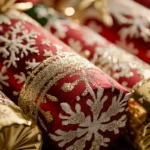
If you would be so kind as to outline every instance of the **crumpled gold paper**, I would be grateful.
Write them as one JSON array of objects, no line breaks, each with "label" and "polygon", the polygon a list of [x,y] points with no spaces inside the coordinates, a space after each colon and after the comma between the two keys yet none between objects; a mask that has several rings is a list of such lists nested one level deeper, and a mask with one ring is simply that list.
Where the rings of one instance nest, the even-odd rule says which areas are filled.
[{"label": "crumpled gold paper", "polygon": [[130,99],[129,102],[128,120],[127,125],[127,134],[126,134],[129,141],[133,145],[138,149],[141,149],[141,143],[140,143],[143,139],[143,135],[145,124],[147,117],[147,112],[144,107],[137,102],[133,99]]},{"label": "crumpled gold paper", "polygon": [[150,95],[150,79],[146,79],[136,84],[132,91],[132,97],[129,102],[129,116],[128,114],[129,120],[127,126],[128,134],[127,132],[129,142],[131,142],[134,147],[139,150],[149,150],[150,146],[150,138],[149,140],[150,134]]},{"label": "crumpled gold paper", "polygon": [[42,145],[42,138],[41,133],[37,126],[30,120],[25,116],[19,107],[18,107],[12,102],[1,92],[0,93],[0,150],[22,150],[26,149],[31,150],[40,150]]}]

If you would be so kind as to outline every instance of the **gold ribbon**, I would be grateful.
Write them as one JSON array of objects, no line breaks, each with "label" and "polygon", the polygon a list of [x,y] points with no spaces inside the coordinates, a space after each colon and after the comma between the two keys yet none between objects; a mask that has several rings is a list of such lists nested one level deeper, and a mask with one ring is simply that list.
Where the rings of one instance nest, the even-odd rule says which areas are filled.
[{"label": "gold ribbon", "polygon": [[144,139],[142,138],[146,138],[147,137],[143,137],[144,127],[145,129],[145,124],[147,117],[147,112],[143,106],[139,103],[135,101],[135,100],[131,98],[129,101],[128,105],[129,105],[128,117],[127,128],[127,134],[125,136],[134,147],[141,150],[145,150],[143,149],[141,149],[141,141]]}]

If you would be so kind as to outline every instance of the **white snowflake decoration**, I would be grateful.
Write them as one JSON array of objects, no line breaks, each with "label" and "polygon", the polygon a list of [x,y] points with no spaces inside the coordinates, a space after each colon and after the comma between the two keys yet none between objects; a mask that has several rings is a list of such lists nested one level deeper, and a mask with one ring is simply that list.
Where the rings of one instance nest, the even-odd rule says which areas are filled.
[{"label": "white snowflake decoration", "polygon": [[68,27],[63,24],[63,23],[58,20],[54,19],[50,19],[49,21],[45,26],[46,29],[50,30],[52,28],[56,29],[55,33],[54,34],[56,37],[61,38],[65,38],[66,36],[66,32],[68,31]]},{"label": "white snowflake decoration", "polygon": [[21,72],[20,74],[15,74],[14,77],[17,81],[18,80],[19,85],[20,83],[24,83],[26,79],[25,73]]},{"label": "white snowflake decoration", "polygon": [[80,41],[72,39],[71,37],[69,40],[68,38],[68,43],[70,47],[74,49],[76,52],[80,52],[82,49],[82,45]]},{"label": "white snowflake decoration", "polygon": [[134,43],[129,42],[131,43],[127,43],[127,41],[125,40],[119,40],[121,41],[116,41],[116,44],[124,49],[130,51],[128,52],[135,54],[136,56],[139,52],[139,50],[134,47]]},{"label": "white snowflake decoration", "polygon": [[150,42],[150,35],[149,24],[150,26],[149,20],[144,17],[136,17],[134,18],[132,23],[129,23],[130,26],[128,27],[122,27],[120,31],[119,32],[119,33],[121,37],[121,39],[126,39],[127,37],[134,38],[138,38],[140,37],[144,39],[144,41],[148,42],[149,40]]},{"label": "white snowflake decoration", "polygon": [[[64,111],[67,115],[64,115],[60,114],[60,118],[62,119],[62,125],[66,126],[67,125],[73,125],[78,124],[78,129],[76,130],[71,130],[67,132],[59,129],[55,132],[56,134],[57,135],[49,134],[49,135],[53,140],[58,141],[59,148],[64,146],[70,142],[76,140],[72,145],[66,148],[66,150],[82,150],[85,148],[86,144],[87,141],[91,141],[92,140],[92,144],[90,150],[99,150],[103,145],[103,147],[107,147],[109,142],[110,142],[110,138],[108,137],[104,137],[98,132],[106,132],[104,131],[114,132],[114,134],[118,134],[119,132],[119,128],[121,128],[126,125],[125,124],[126,120],[126,115],[123,115],[120,119],[112,121],[110,121],[111,117],[115,116],[115,115],[124,111],[126,111],[124,107],[129,97],[129,95],[125,96],[121,102],[121,100],[124,92],[120,92],[120,94],[117,99],[115,95],[112,99],[112,103],[106,112],[101,112],[104,104],[108,98],[108,96],[103,96],[104,89],[100,88],[98,88],[96,96],[93,91],[92,98],[94,100],[88,99],[87,104],[89,107],[92,114],[92,116],[85,116],[84,112],[81,111],[82,106],[78,103],[75,106],[75,111],[73,111],[68,103],[61,103],[61,106]],[[93,135],[94,137],[93,141],[92,139]]]},{"label": "white snowflake decoration", "polygon": [[27,67],[26,66],[27,71],[28,69],[32,69],[32,70],[40,64],[40,62],[37,62],[35,58],[33,58],[32,61],[26,61]]},{"label": "white snowflake decoration", "polygon": [[53,53],[51,51],[44,49],[44,53],[43,56],[48,57],[54,56],[53,55]]},{"label": "white snowflake decoration", "polygon": [[[0,53],[1,53],[3,58],[5,58],[4,63],[7,67],[14,66],[16,69],[17,67],[17,61],[19,61],[19,59],[24,58],[24,57],[29,55],[29,52],[38,54],[38,50],[36,46],[35,48],[35,37],[36,39],[38,34],[34,31],[29,32],[29,31],[25,29],[21,22],[17,22],[14,26],[10,26],[10,29],[7,33],[6,32],[4,36],[0,36],[0,43],[4,45],[2,46],[0,46]],[[23,43],[26,42],[26,44]],[[19,35],[20,34],[22,35]]]},{"label": "white snowflake decoration", "polygon": [[49,39],[43,39],[42,42],[43,46],[44,45],[50,46],[51,42]]},{"label": "white snowflake decoration", "polygon": [[90,45],[92,45],[96,43],[98,44],[105,45],[106,44],[106,40],[102,37],[100,36],[95,32],[89,28],[85,27],[84,28],[86,35],[85,34],[82,38],[85,43],[85,44]]},{"label": "white snowflake decoration", "polygon": [[5,23],[3,24],[11,25],[11,21],[10,20],[6,15],[0,14],[0,24]]},{"label": "white snowflake decoration", "polygon": [[7,72],[7,68],[4,66],[3,66],[0,72],[0,90],[4,89],[2,88],[3,86],[1,85],[9,86],[8,82],[7,81],[9,78],[9,76],[4,74]]},{"label": "white snowflake decoration", "polygon": [[[125,26],[120,29],[119,33],[121,37],[121,39],[125,39],[124,40],[129,37],[130,38],[143,38],[143,40],[147,42],[150,41],[150,32],[149,28],[150,24],[148,17],[146,17],[148,12],[145,7],[143,10],[143,7],[138,5],[137,4],[137,3],[130,0],[124,1],[116,1],[118,0],[113,1],[109,0],[109,9],[114,18],[116,18],[116,19],[120,25],[127,25],[129,26]],[[125,17],[127,16],[131,16],[133,18]]]}]

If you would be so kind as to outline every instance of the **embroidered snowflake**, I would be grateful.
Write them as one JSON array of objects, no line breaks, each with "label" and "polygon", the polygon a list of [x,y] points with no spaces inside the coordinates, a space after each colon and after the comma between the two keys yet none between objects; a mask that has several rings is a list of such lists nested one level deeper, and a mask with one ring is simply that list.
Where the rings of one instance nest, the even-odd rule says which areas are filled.
[{"label": "embroidered snowflake", "polygon": [[[149,27],[150,23],[149,22],[149,18],[145,16],[147,16],[146,9],[143,10],[141,6],[140,8],[139,5],[136,9],[136,3],[131,1],[132,0],[128,0],[128,3],[127,5],[123,1],[119,2],[119,1],[117,2],[109,1],[109,5],[110,11],[113,16],[118,22],[121,25],[128,25],[121,27],[121,28],[119,32],[121,39],[126,39],[127,37],[134,38],[139,38],[139,37],[143,38],[143,40],[147,42],[150,41],[150,32]],[[131,18],[129,17],[125,17],[127,16],[131,16]],[[130,5],[128,5],[129,4],[130,3]]]},{"label": "embroidered snowflake", "polygon": [[78,125],[78,129],[76,130],[71,130],[67,132],[60,129],[56,130],[56,135],[50,134],[49,135],[53,140],[58,141],[59,148],[60,147],[62,147],[71,142],[75,140],[75,141],[72,145],[67,147],[66,150],[82,150],[86,147],[86,142],[92,141],[92,146],[91,144],[90,150],[98,150],[102,147],[107,147],[109,142],[110,142],[110,138],[109,137],[105,137],[99,132],[106,132],[106,131],[110,132],[114,132],[114,134],[118,134],[119,132],[119,128],[121,128],[126,125],[125,124],[126,120],[126,115],[124,115],[120,118],[117,120],[110,121],[112,117],[119,113],[123,112],[125,109],[124,107],[129,97],[129,95],[125,96],[121,102],[121,100],[123,96],[123,92],[120,92],[120,94],[117,99],[115,95],[112,99],[112,103],[109,107],[107,111],[103,112],[101,112],[104,105],[104,104],[108,98],[108,96],[103,96],[104,89],[100,87],[97,91],[97,94],[92,93],[92,99],[87,100],[87,105],[88,105],[92,114],[92,116],[85,116],[84,112],[82,112],[82,107],[78,102],[75,106],[75,111],[71,109],[71,106],[67,103],[61,103],[61,106],[64,111],[67,115],[61,114],[60,113],[60,117],[62,120],[62,125],[66,126],[67,125]]},{"label": "embroidered snowflake", "polygon": [[[3,66],[0,72],[0,90],[4,89],[2,88],[3,87],[2,85],[9,86],[9,85],[7,81],[9,79],[9,76],[4,74],[7,72],[7,69],[6,66]],[[2,85],[1,84],[2,84]]]},{"label": "embroidered snowflake", "polygon": [[0,45],[1,43],[0,49],[0,53],[1,53],[3,58],[5,58],[4,63],[7,67],[10,67],[11,65],[15,67],[17,67],[17,61],[22,58],[30,54],[29,53],[29,52],[38,54],[38,50],[36,46],[35,48],[35,38],[37,38],[37,33],[33,31],[29,32],[29,31],[25,29],[21,22],[17,22],[14,26],[10,26],[10,30],[6,33],[5,34],[4,36],[0,36]]}]

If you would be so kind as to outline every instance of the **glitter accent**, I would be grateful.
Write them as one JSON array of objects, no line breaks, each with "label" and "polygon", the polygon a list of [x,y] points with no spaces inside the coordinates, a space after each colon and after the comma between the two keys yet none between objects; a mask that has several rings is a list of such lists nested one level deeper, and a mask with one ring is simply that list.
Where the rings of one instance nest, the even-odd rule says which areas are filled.
[{"label": "glitter accent", "polygon": [[46,96],[50,101],[57,102],[58,101],[57,97],[54,96],[49,94],[46,94]]}]

